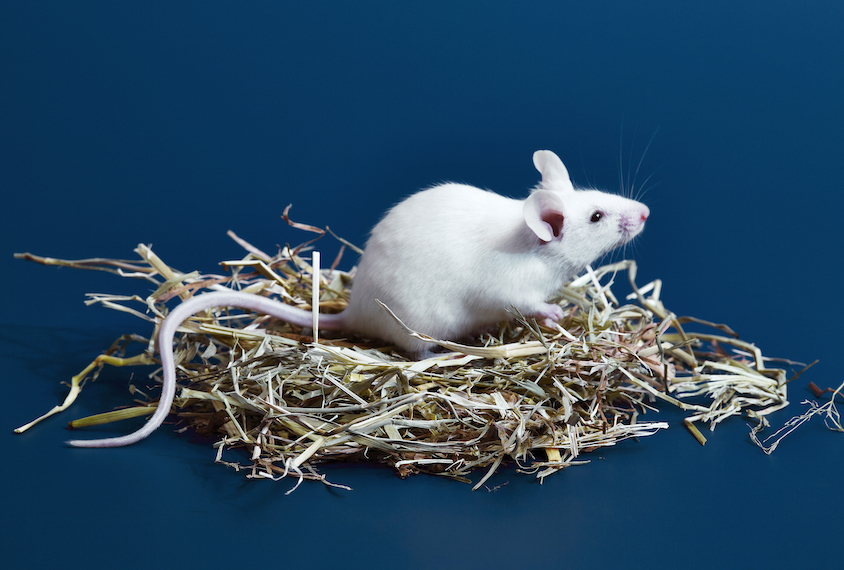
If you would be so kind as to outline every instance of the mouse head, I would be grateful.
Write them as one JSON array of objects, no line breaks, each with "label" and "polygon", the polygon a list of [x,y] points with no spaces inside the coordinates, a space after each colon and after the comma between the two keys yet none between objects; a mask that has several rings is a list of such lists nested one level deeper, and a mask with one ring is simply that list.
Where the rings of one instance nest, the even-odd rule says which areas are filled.
[{"label": "mouse head", "polygon": [[595,190],[575,190],[563,163],[552,151],[541,150],[534,153],[534,164],[543,177],[540,184],[524,202],[523,213],[526,224],[546,248],[552,249],[573,265],[582,268],[616,247],[624,244],[640,233],[649,214],[647,206],[633,200]]}]

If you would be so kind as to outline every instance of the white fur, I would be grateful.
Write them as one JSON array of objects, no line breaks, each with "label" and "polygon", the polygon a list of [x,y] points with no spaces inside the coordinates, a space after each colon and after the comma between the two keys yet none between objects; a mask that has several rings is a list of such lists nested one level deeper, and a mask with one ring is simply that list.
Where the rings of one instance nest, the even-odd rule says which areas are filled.
[{"label": "white fur", "polygon": [[[647,207],[633,200],[593,190],[575,190],[561,161],[552,151],[536,151],[533,162],[542,175],[540,186],[525,200],[516,200],[463,184],[444,184],[416,193],[392,208],[373,230],[356,275],[349,305],[343,314],[346,329],[367,336],[385,339],[419,356],[432,346],[407,336],[375,300],[384,302],[408,327],[439,339],[458,340],[513,316],[507,310],[513,306],[525,315],[543,319],[561,316],[559,311],[545,301],[591,262],[640,233],[649,214]],[[603,215],[599,223],[589,221],[596,211]]]}]

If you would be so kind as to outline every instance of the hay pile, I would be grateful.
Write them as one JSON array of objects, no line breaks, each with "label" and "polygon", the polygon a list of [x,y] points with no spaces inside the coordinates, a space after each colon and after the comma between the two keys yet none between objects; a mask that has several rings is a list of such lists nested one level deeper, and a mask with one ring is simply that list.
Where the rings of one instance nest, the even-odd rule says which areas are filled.
[{"label": "hay pile", "polygon": [[[592,270],[560,291],[558,300],[566,315],[556,329],[547,329],[521,317],[471,347],[441,342],[449,352],[423,361],[407,360],[386,347],[365,345],[361,339],[324,339],[261,315],[223,308],[185,321],[174,346],[180,382],[171,416],[184,428],[217,438],[217,461],[248,471],[250,477],[324,479],[314,467],[331,461],[374,461],[392,465],[402,477],[422,471],[467,481],[471,471],[485,467],[485,473],[473,488],[479,488],[504,460],[513,459],[521,470],[541,479],[571,465],[584,463],[582,454],[630,438],[647,436],[668,427],[666,423],[642,421],[644,413],[666,403],[690,412],[684,423],[702,444],[706,441],[695,425],[706,422],[713,428],[726,418],[743,413],[765,425],[764,416],[787,405],[786,370],[771,365],[754,345],[739,340],[727,327],[689,318],[678,318],[661,305],[659,280],[638,288],[635,263],[627,261]],[[67,261],[22,254],[18,257],[46,264],[107,271],[153,283],[156,290],[148,297],[91,294],[88,301],[130,313],[155,325],[154,340],[170,299],[229,288],[268,296],[310,311],[315,271],[309,261],[309,244],[268,255],[229,232],[248,252],[244,259],[222,263],[228,275],[185,274],[170,268],[145,245],[138,246],[139,261],[96,259]],[[18,432],[72,404],[87,377],[96,377],[103,365],[155,364],[155,342],[137,335],[125,335],[73,380],[68,400]],[[319,309],[331,312],[342,310],[348,298],[351,275],[334,269],[319,272]],[[73,428],[151,413],[156,404],[145,400],[137,406],[71,422]],[[624,305],[613,296],[611,284],[625,271],[633,291]],[[687,332],[682,326],[690,322],[711,327],[708,333]],[[142,352],[125,358],[126,350],[141,342]],[[319,229],[287,221],[292,225],[321,233]],[[247,454],[225,452],[240,448]],[[149,378],[159,378],[159,368]]]}]

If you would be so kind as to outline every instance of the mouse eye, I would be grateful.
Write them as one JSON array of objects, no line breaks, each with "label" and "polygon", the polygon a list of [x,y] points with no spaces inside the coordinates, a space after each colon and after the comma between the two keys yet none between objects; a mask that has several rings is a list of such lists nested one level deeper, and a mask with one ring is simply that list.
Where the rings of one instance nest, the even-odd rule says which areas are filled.
[{"label": "mouse eye", "polygon": [[603,216],[603,213],[599,211],[595,211],[592,215],[590,221],[593,223],[597,222],[601,220]]}]

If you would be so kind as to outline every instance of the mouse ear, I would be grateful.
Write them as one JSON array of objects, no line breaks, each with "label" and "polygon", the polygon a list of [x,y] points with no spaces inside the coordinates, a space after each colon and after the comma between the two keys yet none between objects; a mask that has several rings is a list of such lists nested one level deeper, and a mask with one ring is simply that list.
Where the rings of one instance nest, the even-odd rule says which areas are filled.
[{"label": "mouse ear", "polygon": [[573,190],[573,186],[570,179],[569,173],[563,163],[557,155],[551,151],[547,150],[537,150],[533,156],[533,161],[535,166],[542,176],[542,184],[547,187],[553,186],[557,190],[564,191]]},{"label": "mouse ear", "polygon": [[550,242],[556,237],[561,237],[564,219],[563,204],[558,193],[546,190],[536,190],[524,201],[523,213],[526,224],[536,235],[539,239],[545,242]]}]

